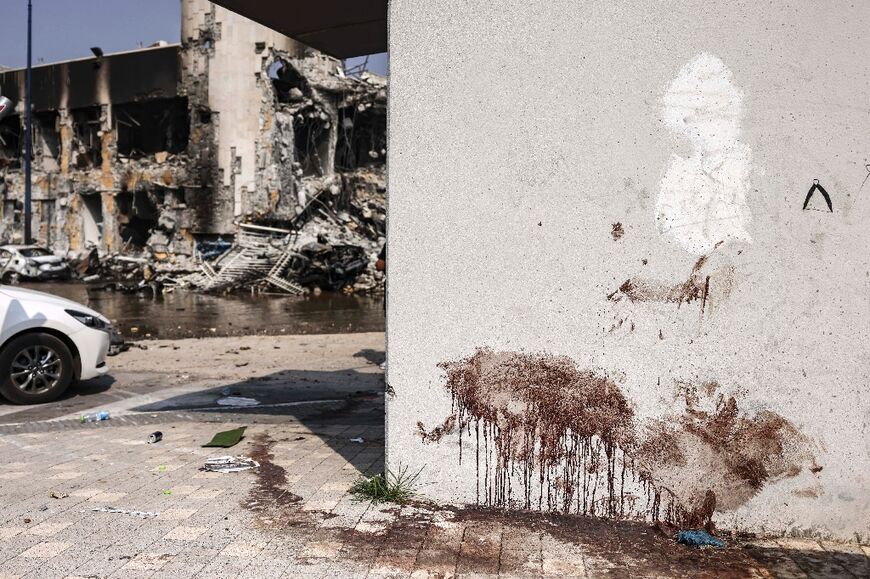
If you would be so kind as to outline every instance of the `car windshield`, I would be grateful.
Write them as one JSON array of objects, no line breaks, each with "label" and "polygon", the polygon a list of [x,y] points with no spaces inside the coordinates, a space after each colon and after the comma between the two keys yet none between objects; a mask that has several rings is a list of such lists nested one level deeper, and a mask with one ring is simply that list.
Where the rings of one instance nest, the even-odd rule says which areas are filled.
[{"label": "car windshield", "polygon": [[41,248],[23,248],[19,250],[19,251],[22,256],[27,257],[40,257],[53,255],[45,249]]}]

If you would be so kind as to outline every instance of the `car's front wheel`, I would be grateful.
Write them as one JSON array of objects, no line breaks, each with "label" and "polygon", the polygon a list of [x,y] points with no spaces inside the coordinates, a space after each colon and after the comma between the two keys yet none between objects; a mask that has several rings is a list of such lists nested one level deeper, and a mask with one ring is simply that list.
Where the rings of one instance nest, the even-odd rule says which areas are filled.
[{"label": "car's front wheel", "polygon": [[6,345],[0,355],[0,393],[9,401],[18,404],[34,404],[46,402],[56,399],[68,388],[73,378],[73,356],[63,341],[52,335],[43,333],[31,333],[15,338]]}]

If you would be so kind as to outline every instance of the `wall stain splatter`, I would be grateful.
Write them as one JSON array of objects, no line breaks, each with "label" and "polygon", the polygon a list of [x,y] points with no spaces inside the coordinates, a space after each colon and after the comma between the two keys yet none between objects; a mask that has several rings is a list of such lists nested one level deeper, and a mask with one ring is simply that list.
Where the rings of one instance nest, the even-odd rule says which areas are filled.
[{"label": "wall stain splatter", "polygon": [[733,510],[755,496],[766,484],[797,475],[804,468],[817,469],[809,440],[780,415],[766,410],[750,416],[740,411],[736,399],[719,394],[719,384],[710,381],[698,387],[680,383],[678,393],[685,406],[683,413],[671,418],[651,421],[638,428],[633,410],[619,387],[610,378],[580,368],[569,357],[478,349],[472,356],[438,365],[446,372],[446,386],[453,398],[453,413],[439,426],[429,432],[421,422],[417,430],[424,442],[438,442],[458,429],[460,463],[463,439],[473,439],[477,503],[492,507],[532,509],[620,518],[641,516],[684,527],[712,527],[712,515],[718,510]]},{"label": "wall stain splatter", "polygon": [[707,294],[709,289],[709,276],[704,276],[701,271],[707,260],[707,256],[703,256],[696,261],[688,279],[684,282],[674,285],[659,281],[640,278],[631,278],[627,280],[616,290],[608,295],[608,300],[616,302],[626,299],[632,302],[652,302],[675,303],[679,306],[697,300],[702,300],[702,308],[706,305]]},{"label": "wall stain splatter", "polygon": [[[480,350],[468,359],[440,365],[447,372],[447,387],[452,392],[460,439],[473,436],[477,449],[474,459],[478,469],[477,502],[493,505],[517,505],[522,507],[613,516],[620,514],[622,481],[625,473],[625,451],[634,444],[633,411],[615,383],[588,370],[580,370],[569,357],[498,352]],[[515,477],[522,481],[520,490],[512,488]],[[598,496],[599,486],[606,490],[604,496]],[[537,504],[533,506],[533,495],[537,495]]]},{"label": "wall stain splatter", "polygon": [[650,485],[654,503],[658,506],[666,498],[668,511],[665,518],[683,528],[712,526],[711,518],[716,509],[730,511],[749,501],[767,484],[799,474],[803,468],[813,469],[816,465],[812,454],[810,441],[782,416],[766,410],[750,416],[740,411],[735,397],[718,393],[720,386],[714,382],[707,382],[698,387],[684,383],[679,384],[679,392],[686,406],[683,414],[667,420],[656,421],[646,425],[646,437],[633,455],[643,481]]},{"label": "wall stain splatter", "polygon": [[614,240],[617,241],[623,237],[625,233],[624,228],[621,222],[617,222],[612,224],[612,228],[611,235]]}]

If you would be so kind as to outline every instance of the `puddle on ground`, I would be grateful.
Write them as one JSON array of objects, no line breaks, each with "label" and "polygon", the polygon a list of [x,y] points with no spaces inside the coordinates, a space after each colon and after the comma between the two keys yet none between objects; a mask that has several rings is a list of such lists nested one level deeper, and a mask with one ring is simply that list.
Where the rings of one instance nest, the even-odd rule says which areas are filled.
[{"label": "puddle on ground", "polygon": [[349,333],[385,331],[383,297],[372,297],[331,293],[307,297],[237,294],[226,296],[207,295],[178,291],[157,297],[100,290],[100,286],[77,283],[26,283],[19,286],[61,296],[83,304],[104,314],[129,339],[159,338],[170,339],[213,336]]}]

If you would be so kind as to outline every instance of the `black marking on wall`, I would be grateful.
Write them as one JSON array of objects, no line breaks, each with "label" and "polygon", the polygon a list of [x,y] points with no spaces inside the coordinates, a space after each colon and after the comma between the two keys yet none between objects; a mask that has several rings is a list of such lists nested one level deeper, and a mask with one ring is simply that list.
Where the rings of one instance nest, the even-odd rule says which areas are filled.
[{"label": "black marking on wall", "polygon": [[803,210],[806,210],[809,203],[814,193],[818,190],[823,196],[831,213],[833,212],[832,203],[830,196],[823,186],[821,186],[818,179],[813,179],[813,186],[809,190],[805,199],[803,206]]}]

